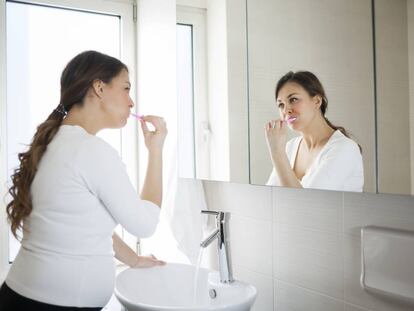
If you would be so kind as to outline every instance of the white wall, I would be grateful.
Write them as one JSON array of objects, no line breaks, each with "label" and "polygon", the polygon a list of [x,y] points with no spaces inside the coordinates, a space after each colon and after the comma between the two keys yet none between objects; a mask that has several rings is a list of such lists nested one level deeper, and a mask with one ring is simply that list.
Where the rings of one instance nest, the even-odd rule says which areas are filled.
[{"label": "white wall", "polygon": [[204,181],[204,186],[207,198],[207,203],[210,209],[231,212],[230,231],[233,265],[236,278],[253,284],[258,290],[258,297],[252,311],[404,311],[413,310],[413,307],[378,297],[363,291],[360,286],[360,227],[367,225],[376,225],[410,230],[414,230],[414,197],[410,196],[323,191],[247,185],[231,183]]}]

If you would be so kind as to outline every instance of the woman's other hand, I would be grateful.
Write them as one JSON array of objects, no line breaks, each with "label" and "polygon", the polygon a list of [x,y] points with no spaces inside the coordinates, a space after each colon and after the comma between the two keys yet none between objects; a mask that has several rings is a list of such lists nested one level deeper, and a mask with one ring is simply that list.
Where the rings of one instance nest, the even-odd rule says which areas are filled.
[{"label": "woman's other hand", "polygon": [[[147,116],[143,116],[142,120],[140,120],[143,133],[145,141],[145,144],[149,151],[162,151],[164,143],[168,131],[166,127],[166,123],[162,117],[149,115]],[[155,131],[150,131],[146,123],[148,122],[154,127]]]},{"label": "woman's other hand", "polygon": [[166,262],[159,260],[153,255],[151,254],[152,255],[144,256],[137,256],[137,260],[135,265],[131,268],[146,268],[156,266],[162,266],[166,264]]},{"label": "woman's other hand", "polygon": [[279,119],[276,120],[272,120],[266,123],[265,128],[265,134],[268,147],[270,152],[273,153],[285,152],[286,145],[287,141],[287,126],[286,121]]}]

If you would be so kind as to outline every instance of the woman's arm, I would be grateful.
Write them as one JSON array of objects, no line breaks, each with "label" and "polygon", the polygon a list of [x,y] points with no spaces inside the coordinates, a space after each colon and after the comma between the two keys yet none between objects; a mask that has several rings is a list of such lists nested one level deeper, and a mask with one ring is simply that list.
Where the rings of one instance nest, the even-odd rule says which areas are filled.
[{"label": "woman's arm", "polygon": [[280,185],[286,187],[303,188],[302,184],[299,181],[290,165],[286,152],[271,151],[271,157],[273,165],[279,177]]},{"label": "woman's arm", "polygon": [[141,198],[152,202],[161,207],[162,201],[162,149],[157,151],[149,151],[148,156],[148,161],[147,170],[141,193]]},{"label": "woman's arm", "polygon": [[287,132],[287,128],[285,122],[281,120],[274,120],[267,123],[265,129],[266,139],[273,166],[279,178],[280,186],[299,188],[303,188],[302,184],[299,181],[290,165],[289,160],[286,154]]},{"label": "woman's arm", "polygon": [[[161,207],[162,201],[162,154],[164,141],[167,134],[167,130],[165,122],[162,118],[154,116],[144,116],[141,122],[141,126],[144,136],[146,145],[148,149],[148,163],[146,175],[141,193],[141,198],[152,202]],[[150,131],[145,123],[147,122],[151,123],[154,127],[156,131]]]},{"label": "woman's arm", "polygon": [[164,265],[165,262],[156,259],[154,255],[146,256],[140,256],[135,253],[116,233],[113,233],[112,240],[113,238],[113,247],[115,254],[115,258],[132,268],[145,267],[149,267],[159,265]]}]

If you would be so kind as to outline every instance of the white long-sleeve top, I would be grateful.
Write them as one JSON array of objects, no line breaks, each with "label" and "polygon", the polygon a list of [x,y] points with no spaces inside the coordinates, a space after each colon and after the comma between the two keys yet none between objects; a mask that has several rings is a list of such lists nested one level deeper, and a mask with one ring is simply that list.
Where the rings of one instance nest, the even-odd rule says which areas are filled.
[{"label": "white long-sleeve top", "polygon": [[115,273],[114,256],[112,241],[113,230],[117,224],[121,224],[130,233],[140,237],[150,236],[154,232],[159,216],[159,208],[152,202],[141,200],[129,179],[125,166],[116,150],[101,139],[88,133],[80,126],[62,125],[49,145],[40,162],[31,189],[33,210],[24,223],[24,235],[21,248],[6,278],[7,285],[16,292],[26,297],[46,303],[64,306],[87,307],[104,307],[113,293]]},{"label": "white long-sleeve top", "polygon": [[[363,192],[364,179],[363,162],[361,153],[357,144],[338,130],[336,130],[322,149],[301,180],[301,185],[305,188],[323,189],[330,190],[359,192]],[[294,168],[296,157],[302,137],[302,135],[289,140],[286,146],[286,153],[292,168]],[[272,185],[281,186],[280,181],[277,174],[273,168],[273,170],[266,185]]]}]

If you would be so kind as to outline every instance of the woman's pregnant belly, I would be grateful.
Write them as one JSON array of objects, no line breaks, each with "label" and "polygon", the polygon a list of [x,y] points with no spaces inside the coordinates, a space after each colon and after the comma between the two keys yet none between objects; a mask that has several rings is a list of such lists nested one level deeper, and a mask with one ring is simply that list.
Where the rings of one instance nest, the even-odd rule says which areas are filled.
[{"label": "woman's pregnant belly", "polygon": [[46,303],[64,306],[87,307],[102,307],[106,305],[113,293],[115,277],[115,269],[114,260],[112,255],[104,256],[78,256],[39,251],[28,250],[22,247],[13,264],[7,277],[6,282],[11,289],[26,297]]}]

